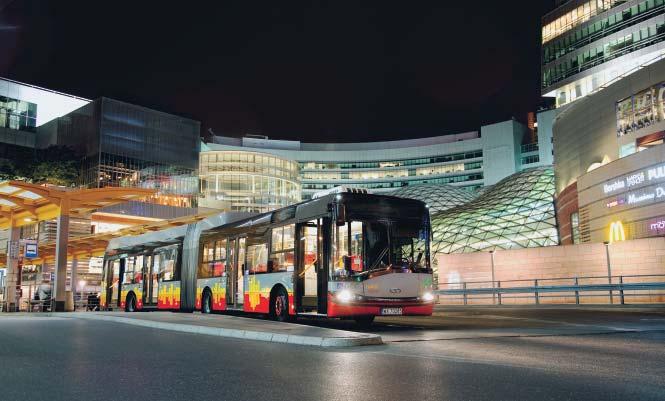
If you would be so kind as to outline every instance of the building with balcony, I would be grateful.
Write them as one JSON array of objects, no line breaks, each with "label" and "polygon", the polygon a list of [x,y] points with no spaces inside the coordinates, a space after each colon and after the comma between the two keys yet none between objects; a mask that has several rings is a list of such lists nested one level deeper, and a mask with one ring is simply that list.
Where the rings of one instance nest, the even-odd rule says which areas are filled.
[{"label": "building with balcony", "polygon": [[557,8],[542,18],[542,53],[541,61],[542,83],[541,91],[543,96],[555,98],[557,107],[565,105],[600,89],[634,71],[659,59],[665,52],[665,0],[570,0],[557,2]]}]

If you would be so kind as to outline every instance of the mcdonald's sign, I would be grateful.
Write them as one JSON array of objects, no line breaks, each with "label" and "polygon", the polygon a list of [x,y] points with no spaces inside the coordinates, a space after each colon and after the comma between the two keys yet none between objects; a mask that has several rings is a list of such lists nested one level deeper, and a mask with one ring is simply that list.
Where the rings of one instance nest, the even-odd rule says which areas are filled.
[{"label": "mcdonald's sign", "polygon": [[609,243],[612,244],[613,242],[624,241],[626,240],[625,232],[624,227],[621,221],[615,221],[610,224],[609,235]]}]

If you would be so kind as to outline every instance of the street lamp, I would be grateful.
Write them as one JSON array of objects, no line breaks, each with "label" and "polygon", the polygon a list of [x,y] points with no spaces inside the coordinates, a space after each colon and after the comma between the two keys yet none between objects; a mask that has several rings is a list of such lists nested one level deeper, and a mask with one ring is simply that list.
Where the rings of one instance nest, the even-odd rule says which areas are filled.
[{"label": "street lamp", "polygon": [[[603,244],[605,245],[606,253],[607,268],[608,276],[608,284],[612,284],[611,266],[609,249],[610,243],[609,241],[604,241]],[[610,300],[610,304],[613,304],[613,292],[611,288],[610,288],[609,292]]]},{"label": "street lamp", "polygon": [[490,250],[491,262],[491,275],[493,291],[493,304],[496,304],[496,294],[495,275],[495,264],[494,255],[495,251],[494,250]]}]

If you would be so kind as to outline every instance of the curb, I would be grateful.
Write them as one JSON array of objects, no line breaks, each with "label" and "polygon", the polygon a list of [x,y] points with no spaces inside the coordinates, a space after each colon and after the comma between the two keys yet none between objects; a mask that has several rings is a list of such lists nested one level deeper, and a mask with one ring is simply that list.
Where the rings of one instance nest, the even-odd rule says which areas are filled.
[{"label": "curb", "polygon": [[77,314],[76,313],[49,314],[49,316],[56,317],[75,318],[93,320],[101,320],[172,331],[232,338],[277,343],[323,347],[348,347],[370,345],[379,345],[384,344],[380,335],[365,335],[361,337],[319,337],[283,334],[276,333],[233,329],[161,322],[113,316],[97,315],[93,313]]}]

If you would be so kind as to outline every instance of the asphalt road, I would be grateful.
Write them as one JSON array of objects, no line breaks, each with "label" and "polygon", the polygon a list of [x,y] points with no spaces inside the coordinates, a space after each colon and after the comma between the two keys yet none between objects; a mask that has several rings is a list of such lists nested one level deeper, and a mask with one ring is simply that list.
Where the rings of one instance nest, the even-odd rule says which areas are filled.
[{"label": "asphalt road", "polygon": [[[344,349],[326,349],[229,339],[157,330],[108,322],[57,318],[28,318],[0,317],[0,400],[324,400],[606,400],[665,400],[665,315],[657,313],[604,316],[604,312],[576,315],[572,318],[563,313],[529,315],[491,311],[473,311],[408,322],[398,319],[380,319],[373,329],[387,337],[387,345]],[[345,328],[346,322],[313,324],[329,324]]]}]

